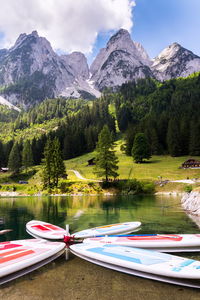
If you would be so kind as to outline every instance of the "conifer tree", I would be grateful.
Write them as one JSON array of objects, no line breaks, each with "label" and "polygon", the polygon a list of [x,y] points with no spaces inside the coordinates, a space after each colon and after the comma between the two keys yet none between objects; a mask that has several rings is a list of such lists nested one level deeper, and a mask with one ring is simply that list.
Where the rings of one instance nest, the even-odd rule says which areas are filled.
[{"label": "conifer tree", "polygon": [[62,154],[59,140],[57,139],[59,138],[55,138],[53,141],[53,145],[52,160],[52,180],[53,186],[58,186],[58,181],[59,177],[62,177],[66,175],[65,167],[64,162],[62,156]]},{"label": "conifer tree", "polygon": [[8,161],[8,166],[9,170],[16,174],[19,173],[21,165],[21,157],[19,147],[17,141],[13,146],[10,153]]},{"label": "conifer tree", "polygon": [[52,187],[52,150],[53,152],[52,142],[50,138],[49,137],[45,145],[44,150],[43,168],[43,181],[44,187],[48,187],[48,188]]},{"label": "conifer tree", "polygon": [[149,145],[146,137],[145,134],[141,133],[137,133],[135,137],[132,149],[132,155],[135,161],[135,162],[140,163],[144,160],[142,159],[150,159],[151,157],[151,149]]},{"label": "conifer tree", "polygon": [[60,144],[58,138],[56,138],[52,141],[49,137],[46,144],[44,149],[43,170],[43,181],[44,187],[48,187],[49,188],[58,186],[58,179],[66,174],[65,170],[65,166],[62,157],[62,153],[60,148]]},{"label": "conifer tree", "polygon": [[0,142],[0,167],[3,167],[5,163],[5,159],[3,145],[1,141]]},{"label": "conifer tree", "polygon": [[180,156],[181,154],[181,146],[180,135],[179,124],[177,120],[173,118],[169,120],[167,135],[167,140],[168,150],[171,156]]},{"label": "conifer tree", "polygon": [[96,150],[97,154],[95,159],[96,163],[96,173],[101,176],[105,178],[106,182],[108,181],[109,177],[114,177],[115,179],[118,175],[117,171],[118,167],[117,165],[118,161],[118,160],[113,149],[114,147],[114,142],[111,134],[107,125],[105,125],[101,131],[98,137],[98,140]]},{"label": "conifer tree", "polygon": [[31,146],[30,141],[26,140],[23,145],[22,156],[22,166],[24,167],[26,172],[27,172],[27,168],[33,165],[33,159],[32,150]]},{"label": "conifer tree", "polygon": [[190,155],[199,156],[200,154],[200,122],[197,120],[193,120],[191,123],[190,135],[190,139],[189,148]]}]

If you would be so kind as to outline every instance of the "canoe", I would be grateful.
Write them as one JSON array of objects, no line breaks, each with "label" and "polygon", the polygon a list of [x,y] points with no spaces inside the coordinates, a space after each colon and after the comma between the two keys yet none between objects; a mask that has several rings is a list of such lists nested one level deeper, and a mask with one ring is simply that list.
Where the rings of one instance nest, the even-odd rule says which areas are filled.
[{"label": "canoe", "polygon": [[200,234],[149,234],[145,235],[117,235],[97,237],[92,238],[88,238],[83,241],[85,243],[113,244],[124,246],[144,248],[149,249],[156,250],[162,252],[187,252],[200,251]]},{"label": "canoe", "polygon": [[0,242],[0,284],[7,282],[25,274],[34,270],[51,261],[59,256],[64,252],[65,248],[65,244],[61,242],[50,242],[40,239],[29,239],[25,240],[20,240],[4,242]]}]

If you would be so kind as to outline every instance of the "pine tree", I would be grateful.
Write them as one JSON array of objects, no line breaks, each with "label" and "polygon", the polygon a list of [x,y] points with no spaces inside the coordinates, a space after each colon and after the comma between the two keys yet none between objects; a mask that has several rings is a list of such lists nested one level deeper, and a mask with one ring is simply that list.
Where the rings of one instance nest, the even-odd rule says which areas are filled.
[{"label": "pine tree", "polygon": [[108,181],[109,177],[114,177],[115,179],[118,175],[117,171],[118,167],[117,165],[118,161],[118,160],[113,149],[114,147],[114,142],[111,134],[107,125],[105,125],[101,131],[98,137],[98,140],[96,150],[97,154],[95,159],[96,163],[96,173],[101,176],[105,178],[106,182]]},{"label": "pine tree", "polygon": [[19,173],[21,165],[21,157],[18,144],[17,141],[13,146],[10,153],[8,161],[8,167],[10,170],[11,171],[16,174]]},{"label": "pine tree", "polygon": [[190,141],[189,145],[190,155],[199,156],[200,154],[200,122],[197,121],[199,120],[194,120],[191,122],[190,135]]},{"label": "pine tree", "polygon": [[60,148],[60,144],[58,139],[56,138],[52,141],[49,137],[48,139],[44,149],[43,170],[43,181],[44,187],[48,187],[49,188],[58,186],[58,181],[59,177],[66,175],[64,162],[63,162],[61,149]]},{"label": "pine tree", "polygon": [[29,140],[25,141],[23,145],[22,156],[22,165],[25,169],[26,173],[27,172],[27,168],[33,165],[33,158],[31,145]]},{"label": "pine tree", "polygon": [[53,186],[58,186],[58,181],[59,177],[62,177],[66,175],[66,172],[61,150],[60,143],[57,137],[53,140],[53,144],[52,161],[52,180]]},{"label": "pine tree", "polygon": [[1,141],[0,142],[0,167],[6,166],[5,165],[5,159],[3,145]]},{"label": "pine tree", "polygon": [[180,136],[179,123],[176,119],[172,118],[174,119],[170,119],[168,126],[167,136],[167,140],[168,150],[171,156],[180,156],[181,154],[181,145]]},{"label": "pine tree", "polygon": [[48,187],[48,188],[52,187],[52,153],[53,151],[52,142],[49,137],[45,145],[44,151],[43,168],[43,181],[44,187]]},{"label": "pine tree", "polygon": [[145,134],[141,133],[137,133],[135,137],[132,149],[132,155],[134,159],[137,163],[140,162],[140,164],[143,160],[144,159],[150,159],[151,157],[151,149],[149,145],[146,137]]}]

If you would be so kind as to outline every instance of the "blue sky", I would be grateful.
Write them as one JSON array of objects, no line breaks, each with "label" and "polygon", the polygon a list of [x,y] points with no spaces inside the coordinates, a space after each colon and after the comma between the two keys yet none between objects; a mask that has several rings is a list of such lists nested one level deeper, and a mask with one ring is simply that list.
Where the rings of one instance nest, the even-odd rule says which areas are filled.
[{"label": "blue sky", "polygon": [[[133,40],[141,43],[151,58],[155,57],[157,55],[166,47],[174,42],[178,42],[184,47],[192,51],[196,54],[200,56],[200,0],[136,0],[136,5],[133,9],[132,19],[134,24],[131,31],[131,35]],[[94,55],[98,52],[98,48],[104,47],[113,31],[99,35],[94,48]]]},{"label": "blue sky", "polygon": [[165,47],[174,42],[179,42],[182,46],[191,50],[200,56],[200,40],[199,36],[200,26],[200,0],[137,0],[133,13],[134,25],[132,29],[132,38],[137,41],[140,41],[151,57],[155,56]]},{"label": "blue sky", "polygon": [[100,48],[104,47],[111,35],[121,28],[127,29],[131,34],[133,40],[141,43],[151,58],[155,57],[166,47],[171,43],[176,42],[200,56],[200,40],[199,36],[200,22],[200,0],[94,0],[7,0],[1,2],[0,17],[0,48],[9,48],[14,44],[18,36],[22,33],[30,34],[33,30],[37,30],[39,35],[47,38],[50,42],[53,48],[61,53],[70,53],[73,51],[80,51],[86,54],[90,63],[94,59]]}]

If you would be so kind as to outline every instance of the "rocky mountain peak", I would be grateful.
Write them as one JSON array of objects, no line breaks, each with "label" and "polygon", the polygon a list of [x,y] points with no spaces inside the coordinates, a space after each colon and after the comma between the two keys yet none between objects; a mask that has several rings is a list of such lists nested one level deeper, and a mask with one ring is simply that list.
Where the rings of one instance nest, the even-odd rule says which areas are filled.
[{"label": "rocky mountain peak", "polygon": [[152,62],[141,44],[132,40],[129,32],[125,29],[121,29],[112,36],[105,47],[101,49],[90,68],[90,73],[85,55],[79,52],[74,52],[70,54],[60,56],[52,49],[51,45],[47,39],[38,35],[37,30],[29,34],[24,33],[19,36],[14,45],[9,49],[0,49],[0,86],[5,88],[1,90],[1,96],[15,104],[19,104],[29,106],[46,98],[51,98],[59,96],[70,97],[74,98],[79,97],[99,97],[102,90],[107,87],[115,89],[124,83],[142,78],[152,77],[162,81],[163,80],[174,78],[181,76],[187,76],[196,71],[200,71],[200,57],[175,42],[163,50]]},{"label": "rocky mountain peak", "polygon": [[84,54],[80,52],[73,52],[70,54],[66,55],[62,55],[61,57],[65,63],[67,63],[71,69],[71,71],[76,78],[81,78],[85,80],[89,78],[89,69],[88,65],[87,60]]},{"label": "rocky mountain peak", "polygon": [[166,48],[154,59],[152,67],[154,73],[157,79],[161,80],[161,81],[170,79],[171,78],[181,77],[185,77],[191,74],[192,73],[200,70],[200,57],[194,54],[193,52],[186,49],[179,44],[177,43],[173,43]]},{"label": "rocky mountain peak", "polygon": [[99,53],[94,61],[91,66],[90,71],[92,75],[91,79],[95,82],[95,87],[102,90],[106,87],[112,87],[114,88],[121,85],[123,83],[139,78],[148,77],[152,75],[150,68],[149,70],[150,60],[147,54],[142,46],[138,43],[134,43],[131,38],[130,33],[124,29],[120,29],[116,34],[111,37],[107,44],[106,48],[101,49]]},{"label": "rocky mountain peak", "polygon": [[107,48],[111,47],[113,44],[117,45],[121,44],[120,45],[125,41],[126,43],[128,42],[132,42],[130,34],[127,30],[123,29],[120,29],[118,32],[111,37],[107,44]]}]

